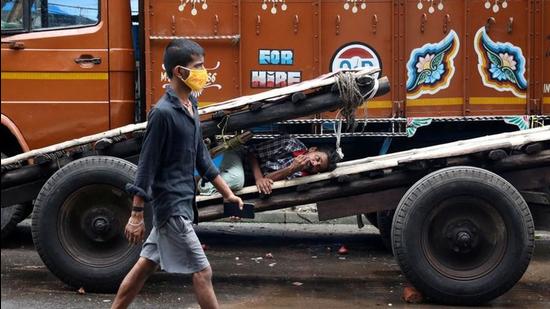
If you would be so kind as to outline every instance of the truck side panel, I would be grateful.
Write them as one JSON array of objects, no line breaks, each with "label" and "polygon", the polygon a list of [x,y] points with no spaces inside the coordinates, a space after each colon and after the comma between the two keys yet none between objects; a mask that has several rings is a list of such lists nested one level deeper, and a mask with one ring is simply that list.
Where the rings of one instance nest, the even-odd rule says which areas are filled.
[{"label": "truck side panel", "polygon": [[541,85],[543,89],[542,90],[543,114],[547,115],[550,114],[550,1],[542,1],[542,11],[539,13],[542,14],[543,30],[540,39],[541,43],[543,47],[543,52],[542,59],[543,63],[542,67],[543,69],[542,73],[543,77]]},{"label": "truck side panel", "polygon": [[[379,66],[392,82],[392,93],[369,102],[368,110],[361,108],[358,115],[380,118],[513,115],[548,114],[549,98],[542,100],[540,93],[530,88],[547,86],[540,84],[541,77],[548,82],[548,51],[542,67],[534,64],[541,47],[529,33],[544,26],[544,33],[548,33],[548,1],[496,1],[486,8],[486,1],[459,1],[377,0],[353,3],[333,0],[325,1],[304,0],[273,4],[250,0],[240,1],[208,1],[208,6],[203,9],[200,2],[196,6],[196,15],[192,14],[192,6],[188,5],[180,11],[177,3],[170,1],[146,1],[150,22],[146,26],[151,54],[150,105],[162,95],[162,84],[168,82],[161,66],[162,52],[170,36],[194,38],[206,48],[208,66],[220,60],[222,66],[213,73],[221,89],[213,88],[206,90],[201,99],[203,105],[301,81],[325,73],[343,68]],[[239,41],[233,46],[220,35],[239,36]],[[545,102],[544,109],[536,107],[536,99]],[[335,113],[325,113],[320,117],[333,118]],[[546,50],[549,45],[545,37]]]}]

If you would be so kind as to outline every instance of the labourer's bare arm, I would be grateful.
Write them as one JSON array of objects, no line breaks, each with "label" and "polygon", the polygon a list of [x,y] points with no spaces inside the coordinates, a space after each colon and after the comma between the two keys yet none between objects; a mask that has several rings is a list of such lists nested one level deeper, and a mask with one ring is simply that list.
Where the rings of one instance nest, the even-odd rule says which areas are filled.
[{"label": "labourer's bare arm", "polygon": [[260,168],[259,162],[258,161],[256,157],[253,153],[249,153],[248,158],[251,163],[251,165],[257,188],[260,193],[269,194],[272,192],[271,187],[273,183],[273,180],[269,178],[264,177],[264,176]]},{"label": "labourer's bare arm", "polygon": [[271,179],[275,181],[286,179],[293,174],[304,169],[308,165],[310,160],[308,156],[301,155],[296,157],[290,165],[284,168],[274,172],[268,174],[264,177]]}]

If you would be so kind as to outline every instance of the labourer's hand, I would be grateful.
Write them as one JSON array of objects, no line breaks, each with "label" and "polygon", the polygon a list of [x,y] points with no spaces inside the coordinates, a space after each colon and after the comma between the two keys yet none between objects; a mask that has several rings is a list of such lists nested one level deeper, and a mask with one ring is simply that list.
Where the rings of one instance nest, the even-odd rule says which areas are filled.
[{"label": "labourer's hand", "polygon": [[309,163],[310,165],[310,159],[308,156],[304,155],[299,155],[293,160],[290,166],[293,171],[296,172],[301,171],[308,166]]},{"label": "labourer's hand", "polygon": [[244,204],[241,198],[233,194],[232,194],[229,196],[224,198],[225,203],[226,202],[233,203],[237,203],[240,210],[242,210],[244,205]]},{"label": "labourer's hand", "polygon": [[257,190],[258,188],[259,193],[267,194],[271,194],[272,190],[272,188],[273,180],[268,178],[261,178],[256,181]]},{"label": "labourer's hand", "polygon": [[129,220],[125,228],[125,235],[128,240],[131,244],[138,244],[143,242],[145,234],[145,226],[143,218],[143,215],[139,216],[140,215],[132,215]]}]

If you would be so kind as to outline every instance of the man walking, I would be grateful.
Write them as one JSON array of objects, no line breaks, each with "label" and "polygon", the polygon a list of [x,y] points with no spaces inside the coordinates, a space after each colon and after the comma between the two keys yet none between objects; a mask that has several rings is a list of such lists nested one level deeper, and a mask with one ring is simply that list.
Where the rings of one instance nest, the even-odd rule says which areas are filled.
[{"label": "man walking", "polygon": [[211,281],[212,270],[192,226],[193,222],[198,224],[198,212],[195,202],[196,183],[193,175],[196,168],[204,179],[211,181],[227,202],[237,203],[242,209],[243,201],[233,194],[216,169],[203,142],[198,113],[196,95],[201,92],[206,84],[208,75],[204,65],[204,50],[194,41],[178,39],[170,42],[165,51],[164,66],[171,81],[166,93],[149,113],[147,127],[140,156],[135,184],[127,184],[127,191],[134,196],[132,213],[125,230],[126,236],[131,243],[138,244],[143,241],[145,230],[143,215],[144,203],[151,201],[153,210],[153,229],[144,244],[138,261],[122,282],[113,304],[112,308],[127,308],[139,292],[148,277],[160,266],[163,270],[172,273],[192,274],[194,291],[201,308],[219,308]]}]

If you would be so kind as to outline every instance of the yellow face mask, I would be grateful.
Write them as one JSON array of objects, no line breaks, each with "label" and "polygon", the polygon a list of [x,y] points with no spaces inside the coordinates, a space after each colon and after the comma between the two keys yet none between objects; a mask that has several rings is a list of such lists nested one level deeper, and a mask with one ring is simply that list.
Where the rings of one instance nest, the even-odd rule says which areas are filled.
[{"label": "yellow face mask", "polygon": [[199,69],[191,69],[181,66],[180,67],[182,68],[189,71],[189,75],[187,79],[183,79],[180,74],[179,78],[194,92],[200,93],[205,87],[207,83],[208,79],[208,74],[206,69],[205,68]]}]

